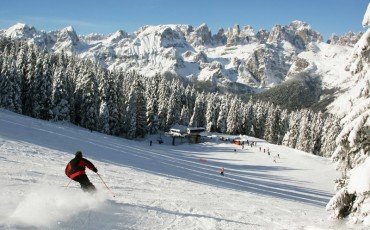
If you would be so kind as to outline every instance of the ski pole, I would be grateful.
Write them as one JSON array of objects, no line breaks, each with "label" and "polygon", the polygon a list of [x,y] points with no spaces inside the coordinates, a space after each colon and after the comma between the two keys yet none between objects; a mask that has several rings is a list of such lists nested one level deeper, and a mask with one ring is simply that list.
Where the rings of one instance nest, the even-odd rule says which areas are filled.
[{"label": "ski pole", "polygon": [[99,173],[96,173],[104,184],[107,189],[112,193],[113,197],[115,197],[115,195],[112,191],[107,185],[102,178]]},{"label": "ski pole", "polygon": [[71,178],[69,182],[65,187],[67,188],[68,187],[72,180]]}]

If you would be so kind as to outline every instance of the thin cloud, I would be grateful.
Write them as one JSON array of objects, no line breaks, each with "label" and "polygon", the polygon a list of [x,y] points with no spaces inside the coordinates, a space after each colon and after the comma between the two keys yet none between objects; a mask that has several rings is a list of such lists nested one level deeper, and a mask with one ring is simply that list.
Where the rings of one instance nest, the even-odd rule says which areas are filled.
[{"label": "thin cloud", "polygon": [[96,28],[101,26],[101,25],[94,23],[84,21],[80,20],[72,19],[54,18],[42,17],[24,17],[25,20],[40,22],[45,23],[64,24],[75,26],[84,27]]}]

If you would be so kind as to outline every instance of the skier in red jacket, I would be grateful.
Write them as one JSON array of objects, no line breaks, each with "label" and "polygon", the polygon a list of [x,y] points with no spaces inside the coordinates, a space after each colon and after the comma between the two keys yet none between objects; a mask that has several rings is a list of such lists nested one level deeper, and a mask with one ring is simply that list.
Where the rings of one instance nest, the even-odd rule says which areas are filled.
[{"label": "skier in red jacket", "polygon": [[85,172],[86,167],[87,167],[91,170],[96,173],[98,172],[97,168],[89,161],[87,159],[83,158],[82,153],[81,151],[77,151],[74,158],[68,163],[65,170],[65,174],[71,179],[80,183],[81,187],[84,191],[93,192],[96,190],[95,186],[90,182]]}]

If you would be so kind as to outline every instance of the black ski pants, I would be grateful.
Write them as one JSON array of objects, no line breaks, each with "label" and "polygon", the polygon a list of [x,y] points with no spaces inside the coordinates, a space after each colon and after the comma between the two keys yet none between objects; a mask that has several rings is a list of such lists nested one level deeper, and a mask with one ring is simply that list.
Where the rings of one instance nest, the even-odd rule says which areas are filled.
[{"label": "black ski pants", "polygon": [[94,185],[89,181],[89,179],[86,174],[83,174],[78,176],[73,179],[74,180],[80,183],[81,187],[84,190],[82,191],[89,192],[94,192],[96,189]]}]

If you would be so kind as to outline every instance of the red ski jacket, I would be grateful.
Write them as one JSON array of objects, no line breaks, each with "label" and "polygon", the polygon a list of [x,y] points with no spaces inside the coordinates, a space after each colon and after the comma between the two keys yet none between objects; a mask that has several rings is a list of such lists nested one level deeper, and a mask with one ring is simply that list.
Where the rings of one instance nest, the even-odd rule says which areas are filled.
[{"label": "red ski jacket", "polygon": [[86,167],[95,172],[97,172],[97,170],[96,168],[91,162],[84,158],[76,158],[76,157],[70,161],[67,165],[65,169],[65,173],[69,178],[73,179],[78,176],[81,175],[85,174],[85,171]]}]

